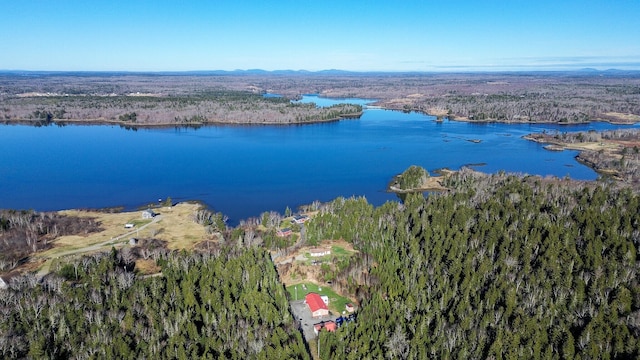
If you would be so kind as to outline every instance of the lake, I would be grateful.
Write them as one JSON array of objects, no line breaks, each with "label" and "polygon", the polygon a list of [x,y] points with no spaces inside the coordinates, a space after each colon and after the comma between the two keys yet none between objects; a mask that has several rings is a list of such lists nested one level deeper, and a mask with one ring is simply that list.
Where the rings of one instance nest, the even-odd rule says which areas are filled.
[{"label": "lake", "polygon": [[[59,126],[37,127],[18,125],[1,125],[0,131],[0,208],[50,210],[123,206],[131,210],[170,196],[175,201],[198,200],[227,215],[231,225],[269,210],[283,212],[287,206],[294,210],[299,206],[318,200],[324,202],[340,196],[364,196],[376,206],[398,197],[385,191],[390,178],[414,164],[422,166],[431,172],[444,167],[456,169],[468,164],[485,164],[475,168],[487,172],[504,171],[594,180],[598,174],[575,160],[573,151],[555,152],[544,150],[541,145],[520,138],[530,132],[598,130],[637,126],[617,126],[605,123],[572,126],[540,125],[473,124],[452,121],[436,122],[433,116],[368,108],[360,119],[298,126],[214,126],[195,129],[177,128],[126,130],[117,126]],[[315,101],[323,106],[342,101],[305,96],[302,101]],[[356,99],[352,101],[366,104],[366,100]]]}]

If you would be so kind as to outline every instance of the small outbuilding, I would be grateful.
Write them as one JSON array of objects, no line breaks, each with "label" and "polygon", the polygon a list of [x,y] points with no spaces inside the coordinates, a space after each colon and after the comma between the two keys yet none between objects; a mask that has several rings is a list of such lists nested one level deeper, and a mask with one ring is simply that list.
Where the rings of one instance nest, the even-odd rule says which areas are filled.
[{"label": "small outbuilding", "polygon": [[292,235],[292,230],[289,228],[286,228],[282,229],[278,229],[276,233],[277,236],[280,237],[285,237],[291,235]]},{"label": "small outbuilding", "polygon": [[332,254],[330,249],[322,248],[313,248],[309,250],[309,255],[312,257],[320,257]]},{"label": "small outbuilding", "polygon": [[2,277],[0,277],[0,289],[5,289],[9,286],[8,285]]}]

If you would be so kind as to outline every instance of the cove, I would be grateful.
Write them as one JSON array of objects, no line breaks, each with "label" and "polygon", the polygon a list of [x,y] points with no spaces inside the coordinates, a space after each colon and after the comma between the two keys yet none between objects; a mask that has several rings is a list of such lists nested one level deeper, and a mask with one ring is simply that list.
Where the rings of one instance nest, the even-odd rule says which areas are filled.
[{"label": "cove", "polygon": [[[175,128],[126,130],[117,126],[59,126],[37,127],[18,125],[1,125],[0,131],[0,208],[50,210],[122,206],[131,210],[170,196],[175,201],[198,200],[228,216],[231,225],[269,210],[283,212],[287,206],[293,209],[316,200],[328,201],[340,196],[364,196],[375,206],[398,197],[385,191],[390,178],[414,164],[422,166],[431,172],[444,167],[456,169],[468,164],[485,164],[475,168],[485,172],[503,171],[589,180],[598,177],[595,172],[575,160],[573,151],[555,152],[544,150],[542,145],[524,140],[520,137],[531,132],[601,130],[638,126],[618,126],[605,123],[594,123],[574,126],[513,124],[474,124],[452,121],[436,122],[433,116],[367,108],[360,119],[296,126],[214,126],[198,128]],[[314,96],[305,96],[302,101],[318,101]],[[475,144],[472,139],[482,140]]]}]

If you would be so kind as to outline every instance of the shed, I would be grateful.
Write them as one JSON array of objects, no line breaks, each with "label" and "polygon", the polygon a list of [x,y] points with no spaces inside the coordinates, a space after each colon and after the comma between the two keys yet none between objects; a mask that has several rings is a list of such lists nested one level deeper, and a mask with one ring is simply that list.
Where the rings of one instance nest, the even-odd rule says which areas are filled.
[{"label": "shed", "polygon": [[292,234],[292,230],[289,228],[286,228],[282,229],[278,229],[276,233],[277,236],[279,237],[283,237],[288,236]]},{"label": "shed", "polygon": [[311,312],[312,317],[320,317],[329,315],[329,312],[327,306],[322,299],[319,294],[311,292],[305,296],[305,302],[309,308]]},{"label": "shed", "polygon": [[313,248],[309,250],[309,253],[311,257],[319,257],[329,255],[331,254],[331,250],[330,249],[322,248]]}]

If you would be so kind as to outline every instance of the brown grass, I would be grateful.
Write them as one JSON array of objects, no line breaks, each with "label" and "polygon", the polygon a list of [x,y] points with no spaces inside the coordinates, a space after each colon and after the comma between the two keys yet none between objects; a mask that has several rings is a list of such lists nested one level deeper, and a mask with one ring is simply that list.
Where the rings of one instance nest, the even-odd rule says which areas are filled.
[{"label": "brown grass", "polygon": [[[118,213],[112,214],[78,210],[71,210],[61,211],[61,213],[72,216],[96,218],[104,230],[100,232],[84,235],[63,236],[54,240],[52,249],[36,254],[36,261],[43,264],[41,270],[41,275],[48,272],[52,260],[62,256],[68,256],[81,255],[108,250],[113,246],[117,248],[127,246],[130,238],[154,238],[166,241],[169,249],[174,250],[185,249],[190,250],[199,242],[208,238],[204,227],[194,222],[190,217],[202,205],[190,203],[181,203],[171,207],[164,207],[153,210],[159,214],[154,221],[142,219],[140,211]],[[136,227],[132,229],[127,229],[123,226],[127,223],[135,223]]]},{"label": "brown grass", "polygon": [[140,259],[136,261],[135,269],[141,274],[144,275],[156,274],[160,272],[161,271],[161,267],[157,265],[155,261],[151,259]]},{"label": "brown grass", "polygon": [[632,122],[636,122],[640,121],[640,116],[638,115],[628,113],[610,112],[606,112],[603,114],[614,119],[625,123]]}]

